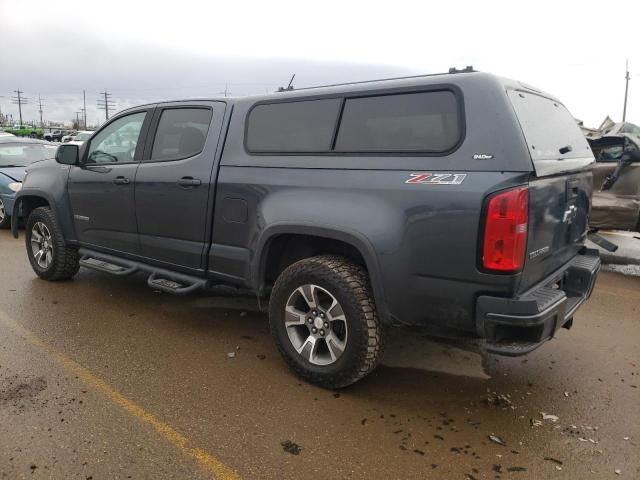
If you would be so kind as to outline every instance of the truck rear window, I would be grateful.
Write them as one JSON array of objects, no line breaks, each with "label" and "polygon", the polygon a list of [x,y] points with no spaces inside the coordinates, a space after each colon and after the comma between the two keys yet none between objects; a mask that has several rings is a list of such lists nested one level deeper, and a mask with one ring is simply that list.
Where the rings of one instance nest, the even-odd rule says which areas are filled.
[{"label": "truck rear window", "polygon": [[565,168],[559,167],[560,162],[572,169],[586,166],[593,162],[593,157],[588,143],[574,118],[563,104],[543,96],[532,93],[515,90],[509,90],[508,95],[514,108],[524,135],[535,168],[538,174],[542,170],[549,174],[551,169],[557,171]]}]

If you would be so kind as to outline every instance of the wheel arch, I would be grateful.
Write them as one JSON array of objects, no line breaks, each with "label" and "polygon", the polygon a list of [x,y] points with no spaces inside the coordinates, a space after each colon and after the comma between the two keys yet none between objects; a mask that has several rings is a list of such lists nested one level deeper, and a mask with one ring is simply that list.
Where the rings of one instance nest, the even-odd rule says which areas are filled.
[{"label": "wheel arch", "polygon": [[11,229],[13,237],[18,238],[18,226],[19,218],[22,217],[25,222],[33,210],[40,207],[47,207],[54,208],[55,205],[49,195],[43,192],[20,192],[20,195],[16,198],[13,209]]},{"label": "wheel arch", "polygon": [[380,269],[374,247],[365,236],[358,232],[333,229],[321,226],[290,224],[279,224],[266,228],[257,243],[256,254],[252,263],[252,277],[255,290],[261,294],[267,290],[271,281],[275,281],[274,277],[291,264],[308,257],[330,253],[342,255],[362,265],[368,273],[371,286],[379,317],[385,323],[391,323],[385,298]]}]

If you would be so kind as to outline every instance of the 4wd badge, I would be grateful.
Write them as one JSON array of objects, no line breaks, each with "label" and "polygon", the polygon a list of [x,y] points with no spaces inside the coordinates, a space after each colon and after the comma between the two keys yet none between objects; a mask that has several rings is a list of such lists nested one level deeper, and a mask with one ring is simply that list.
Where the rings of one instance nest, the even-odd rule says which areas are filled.
[{"label": "4wd badge", "polygon": [[462,183],[468,174],[439,173],[411,173],[409,179],[404,182],[407,184],[421,184],[444,185],[458,185]]}]

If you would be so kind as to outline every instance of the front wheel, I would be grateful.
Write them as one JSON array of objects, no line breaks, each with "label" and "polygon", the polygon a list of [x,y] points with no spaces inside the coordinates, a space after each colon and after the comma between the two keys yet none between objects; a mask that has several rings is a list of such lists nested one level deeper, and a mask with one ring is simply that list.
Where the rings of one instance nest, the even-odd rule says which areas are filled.
[{"label": "front wheel", "polygon": [[377,366],[381,352],[382,327],[378,319],[367,273],[362,267],[342,257],[330,255],[323,255],[302,260],[288,267],[278,278],[273,289],[269,306],[270,328],[278,348],[288,365],[299,375],[309,381],[326,388],[342,388],[354,383],[368,374]]},{"label": "front wheel", "polygon": [[26,227],[26,247],[29,260],[34,271],[40,278],[52,281],[71,279],[79,270],[79,255],[77,249],[65,245],[64,238],[57,225],[55,215],[49,207],[41,207],[33,210],[29,216]]}]

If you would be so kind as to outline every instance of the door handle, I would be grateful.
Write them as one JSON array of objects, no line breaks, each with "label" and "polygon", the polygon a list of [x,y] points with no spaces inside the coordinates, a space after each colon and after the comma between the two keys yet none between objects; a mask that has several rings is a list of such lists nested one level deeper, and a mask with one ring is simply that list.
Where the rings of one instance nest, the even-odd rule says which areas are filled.
[{"label": "door handle", "polygon": [[117,185],[126,185],[130,183],[129,179],[122,176],[118,176],[112,180],[113,183]]},{"label": "door handle", "polygon": [[193,187],[201,185],[201,180],[192,178],[193,177],[183,177],[177,181],[178,185],[182,186],[183,187]]}]

